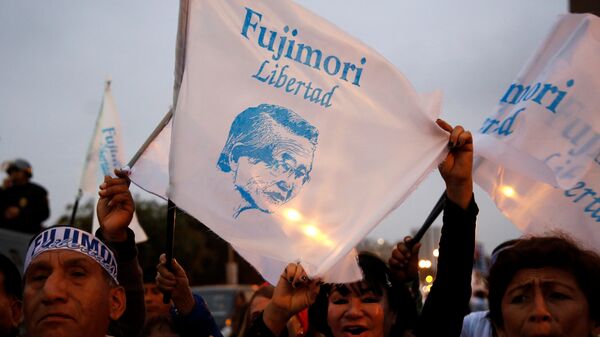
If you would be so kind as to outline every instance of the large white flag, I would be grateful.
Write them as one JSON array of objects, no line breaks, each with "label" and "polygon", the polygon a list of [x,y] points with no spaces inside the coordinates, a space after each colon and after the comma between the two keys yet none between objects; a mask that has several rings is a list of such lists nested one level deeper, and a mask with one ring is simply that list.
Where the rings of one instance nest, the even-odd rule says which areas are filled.
[{"label": "large white flag", "polygon": [[[97,120],[93,136],[88,151],[80,185],[80,191],[90,196],[94,196],[96,203],[98,199],[98,188],[104,175],[114,176],[114,169],[123,167],[124,157],[123,151],[120,120],[112,95],[110,85],[110,81],[106,81],[103,99],[100,111]],[[132,221],[129,227],[134,231],[137,243],[147,241],[147,236],[137,220],[135,212]],[[93,219],[93,231],[97,230],[99,225],[94,206]]]},{"label": "large white flag", "polygon": [[[361,278],[351,249],[377,224],[403,201],[444,155],[448,136],[433,123],[439,113],[439,96],[425,100],[419,97],[404,76],[379,54],[318,16],[290,1],[192,1],[187,6],[184,72],[173,121],[169,166],[170,184],[167,194],[180,208],[197,218],[226,240],[270,282],[275,283],[287,263],[299,261],[311,276],[324,276],[328,282],[349,282]],[[149,189],[144,183],[137,163],[133,169],[133,181]],[[160,167],[151,160],[144,165]]]},{"label": "large white flag", "polygon": [[484,121],[477,138],[477,148],[482,156],[475,171],[475,181],[488,192],[498,207],[515,225],[526,233],[538,234],[556,230],[567,232],[590,248],[600,249],[600,94],[600,19],[593,15],[569,14],[561,17],[544,43],[502,96],[495,112]]}]

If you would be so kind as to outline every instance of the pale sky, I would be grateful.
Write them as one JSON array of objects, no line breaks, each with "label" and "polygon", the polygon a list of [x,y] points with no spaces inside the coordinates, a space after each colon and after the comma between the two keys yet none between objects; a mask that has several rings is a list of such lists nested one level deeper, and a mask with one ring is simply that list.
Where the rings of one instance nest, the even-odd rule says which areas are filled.
[{"label": "pale sky", "polygon": [[[100,106],[105,78],[109,75],[113,79],[112,92],[121,117],[126,155],[131,156],[138,149],[168,109],[172,101],[174,51],[179,1],[174,0],[86,1],[55,0],[51,1],[0,1],[0,161],[22,157],[32,162],[35,180],[49,190],[52,214],[47,224],[52,224],[75,198],[86,152]],[[416,1],[298,0],[301,4],[324,17],[372,47],[397,66],[421,93],[441,89],[444,94],[442,118],[476,131],[520,69],[540,44],[559,15],[567,12],[568,2],[564,0],[495,0]],[[408,199],[373,231],[370,236],[395,241],[407,234],[411,227],[419,227],[444,188],[438,173],[434,172]],[[484,243],[488,252],[501,241],[518,236],[519,232],[496,208],[485,193],[476,187],[476,199],[480,207],[478,222],[478,239]],[[137,190],[139,197],[149,198],[145,192]]]}]

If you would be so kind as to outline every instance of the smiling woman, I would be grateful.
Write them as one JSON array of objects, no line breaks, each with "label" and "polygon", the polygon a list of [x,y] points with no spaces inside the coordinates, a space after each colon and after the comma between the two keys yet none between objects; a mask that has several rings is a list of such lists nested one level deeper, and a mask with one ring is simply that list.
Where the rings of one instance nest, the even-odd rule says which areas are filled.
[{"label": "smiling woman", "polygon": [[393,270],[381,259],[368,253],[359,254],[358,263],[364,277],[360,281],[341,284],[324,284],[318,279],[310,279],[300,264],[289,264],[282,273],[271,300],[260,317],[255,319],[246,337],[265,337],[284,336],[288,319],[309,306],[309,330],[306,336],[343,337],[437,336],[451,337],[460,335],[463,317],[468,311],[475,236],[475,221],[478,210],[472,194],[472,171],[473,147],[471,134],[460,126],[454,127],[438,119],[438,126],[449,133],[449,142],[452,147],[444,162],[438,168],[446,184],[446,200],[438,261],[438,273],[420,316],[417,316],[416,302],[404,284],[407,280],[398,275],[407,273],[397,270],[405,268],[409,264],[416,266],[418,259],[418,251],[414,250],[410,258],[404,257],[409,263],[400,262],[400,255],[404,255],[397,247],[392,254],[395,258],[389,260]]}]

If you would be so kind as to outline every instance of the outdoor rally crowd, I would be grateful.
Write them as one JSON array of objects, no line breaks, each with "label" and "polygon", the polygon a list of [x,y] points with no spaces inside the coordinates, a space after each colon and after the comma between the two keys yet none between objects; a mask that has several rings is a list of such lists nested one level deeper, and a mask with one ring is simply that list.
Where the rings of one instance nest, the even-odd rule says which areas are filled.
[{"label": "outdoor rally crowd", "polygon": [[[473,145],[471,133],[438,120],[438,125],[449,133],[449,153],[438,169],[446,184],[447,202],[444,211],[436,279],[424,303],[414,285],[419,283],[417,267],[419,244],[411,245],[409,237],[395,247],[388,263],[369,253],[360,253],[358,261],[364,276],[362,281],[349,284],[325,284],[321,280],[309,278],[300,264],[288,264],[275,287],[264,283],[252,296],[243,315],[230,336],[243,337],[310,336],[339,337],[439,336],[563,336],[579,337],[600,336],[600,258],[597,253],[585,250],[566,236],[525,237],[502,244],[494,251],[489,276],[489,311],[469,313],[477,208],[473,195],[472,169]],[[126,171],[116,171],[116,178],[106,177],[100,188],[97,214],[101,226],[94,236],[76,228],[56,227],[45,229],[30,241],[22,279],[17,268],[6,256],[0,256],[0,336],[174,336],[223,337],[203,298],[192,293],[185,270],[174,259],[171,271],[167,268],[165,255],[159,256],[156,275],[141,275],[133,233],[128,227],[135,210]],[[47,203],[43,206],[46,193],[42,188],[29,182],[31,167],[27,162],[20,160],[12,163],[6,170],[12,180],[0,192],[1,227],[12,229],[22,225],[15,220],[26,208],[31,217],[26,223],[39,225],[48,215]],[[164,305],[156,290],[171,294],[172,303]],[[156,281],[145,285],[147,279]]]}]

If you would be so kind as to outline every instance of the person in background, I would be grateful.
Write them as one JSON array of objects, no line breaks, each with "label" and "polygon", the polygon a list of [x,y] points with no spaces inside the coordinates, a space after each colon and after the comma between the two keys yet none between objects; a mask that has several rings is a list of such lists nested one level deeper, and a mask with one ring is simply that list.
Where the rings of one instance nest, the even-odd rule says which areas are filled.
[{"label": "person in background", "polygon": [[[465,316],[460,337],[490,337],[495,336],[495,332],[493,331],[493,327],[488,317],[489,311],[485,310],[486,311],[475,311]],[[493,265],[501,253],[514,245],[520,239],[511,239],[500,244],[492,251],[491,258],[491,265]],[[486,298],[489,293],[489,287],[486,279]]]},{"label": "person in background", "polygon": [[512,246],[500,253],[490,269],[489,280],[489,317],[499,337],[565,336],[574,337],[588,337],[600,335],[600,256],[595,252],[581,248],[567,236],[530,237],[522,238]]},{"label": "person in background", "polygon": [[489,290],[488,289],[487,281],[483,273],[479,271],[473,271],[471,284],[472,292],[471,299],[469,304],[471,312],[484,311],[488,310],[488,301],[487,299]]},{"label": "person in background", "polygon": [[146,314],[146,321],[147,321],[157,316],[164,316],[169,317],[170,315],[171,303],[164,303],[163,298],[163,294],[156,283],[156,272],[151,273],[149,269],[144,275],[144,285],[143,283],[144,291],[144,295]]},{"label": "person in background", "polygon": [[2,188],[0,191],[0,228],[31,234],[37,234],[42,228],[42,222],[48,218],[50,214],[48,202],[47,191],[41,186],[30,181],[33,175],[31,165],[26,161],[22,159],[18,159],[4,164],[8,177],[4,180]]},{"label": "person in background", "polygon": [[21,320],[22,312],[22,295],[21,276],[17,268],[11,260],[4,255],[0,253],[0,336],[13,337],[18,336],[18,327]]}]

